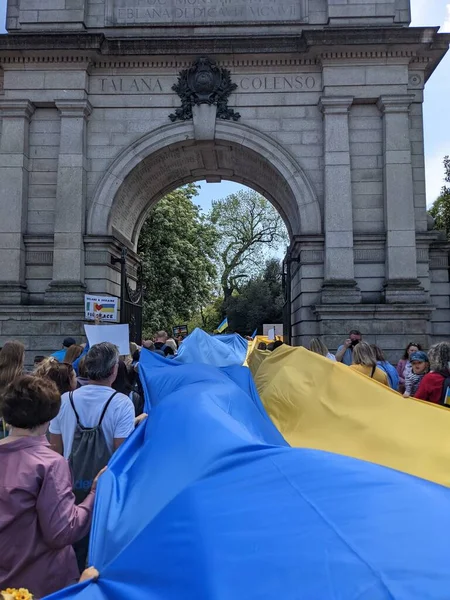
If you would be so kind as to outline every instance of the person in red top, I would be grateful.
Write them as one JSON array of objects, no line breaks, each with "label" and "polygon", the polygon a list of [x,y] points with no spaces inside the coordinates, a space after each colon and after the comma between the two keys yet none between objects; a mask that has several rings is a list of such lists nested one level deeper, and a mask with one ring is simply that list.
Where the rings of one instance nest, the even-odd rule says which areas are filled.
[{"label": "person in red top", "polygon": [[415,395],[415,398],[425,400],[437,404],[441,404],[443,400],[443,396],[445,392],[444,387],[445,380],[450,377],[450,342],[441,342],[431,347],[428,353],[431,372],[424,376]]}]

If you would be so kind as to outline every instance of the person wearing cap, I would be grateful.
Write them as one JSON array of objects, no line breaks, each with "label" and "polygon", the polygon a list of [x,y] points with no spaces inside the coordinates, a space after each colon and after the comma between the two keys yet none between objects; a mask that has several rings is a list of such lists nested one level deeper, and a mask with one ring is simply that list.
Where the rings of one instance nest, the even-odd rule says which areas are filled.
[{"label": "person wearing cap", "polygon": [[447,390],[450,386],[450,342],[443,341],[436,344],[431,347],[428,352],[428,357],[430,368],[430,372],[425,375],[420,384],[415,397],[422,400],[434,403],[448,406],[446,400],[447,394]]},{"label": "person wearing cap", "polygon": [[429,366],[428,357],[426,353],[422,351],[418,351],[413,353],[412,353],[410,357],[411,369],[406,376],[404,397],[414,397],[423,378],[429,370]]},{"label": "person wearing cap", "polygon": [[65,358],[68,347],[69,348],[74,345],[76,345],[76,341],[74,338],[70,337],[66,337],[63,341],[63,347],[62,349],[57,351],[50,356],[52,356],[56,358],[59,362],[63,362]]}]

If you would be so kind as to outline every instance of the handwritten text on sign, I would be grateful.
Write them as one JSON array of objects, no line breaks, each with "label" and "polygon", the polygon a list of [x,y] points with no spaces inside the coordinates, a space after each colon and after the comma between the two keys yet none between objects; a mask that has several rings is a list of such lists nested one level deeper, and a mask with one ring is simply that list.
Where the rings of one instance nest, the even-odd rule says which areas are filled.
[{"label": "handwritten text on sign", "polygon": [[108,0],[107,5],[108,24],[132,25],[147,24],[182,24],[195,23],[208,24],[242,22],[253,22],[300,21],[304,20],[304,0],[134,0],[134,5],[130,6],[129,0]]},{"label": "handwritten text on sign", "polygon": [[95,320],[96,317],[101,321],[106,321],[113,322],[118,320],[118,298],[110,296],[105,296],[89,295],[85,294],[85,320]]}]

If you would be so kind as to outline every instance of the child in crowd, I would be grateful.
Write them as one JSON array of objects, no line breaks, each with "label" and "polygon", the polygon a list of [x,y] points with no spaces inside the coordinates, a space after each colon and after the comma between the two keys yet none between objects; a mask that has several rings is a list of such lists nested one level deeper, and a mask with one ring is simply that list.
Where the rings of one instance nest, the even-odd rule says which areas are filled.
[{"label": "child in crowd", "polygon": [[425,375],[429,370],[429,366],[428,357],[426,353],[422,351],[417,351],[410,355],[411,371],[406,375],[405,384],[405,390],[404,397],[414,397],[417,391],[421,381]]}]

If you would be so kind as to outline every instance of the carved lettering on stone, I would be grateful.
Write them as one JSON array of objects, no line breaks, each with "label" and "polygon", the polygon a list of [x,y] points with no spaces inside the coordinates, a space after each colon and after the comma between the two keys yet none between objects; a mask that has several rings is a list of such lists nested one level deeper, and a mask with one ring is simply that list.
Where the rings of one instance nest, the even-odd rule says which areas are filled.
[{"label": "carved lettering on stone", "polygon": [[311,73],[312,74],[305,73],[301,74],[284,74],[276,75],[272,74],[264,75],[253,75],[233,76],[233,80],[238,86],[239,92],[247,92],[251,93],[260,92],[298,92],[319,91],[321,88],[321,78],[319,74]]},{"label": "carved lettering on stone", "polygon": [[137,25],[184,24],[193,23],[206,24],[249,22],[258,23],[304,21],[306,17],[305,0],[133,0],[107,0],[106,7],[106,20],[108,26],[121,25]]},{"label": "carved lettering on stone", "polygon": [[[321,75],[317,73],[294,73],[276,74],[272,73],[260,74],[232,74],[233,81],[238,86],[235,93],[292,93],[315,92],[320,91],[322,86]],[[172,87],[177,79],[177,75],[139,74],[141,75],[129,75],[113,76],[107,75],[90,77],[90,93],[98,95],[149,95],[172,94]]]}]

